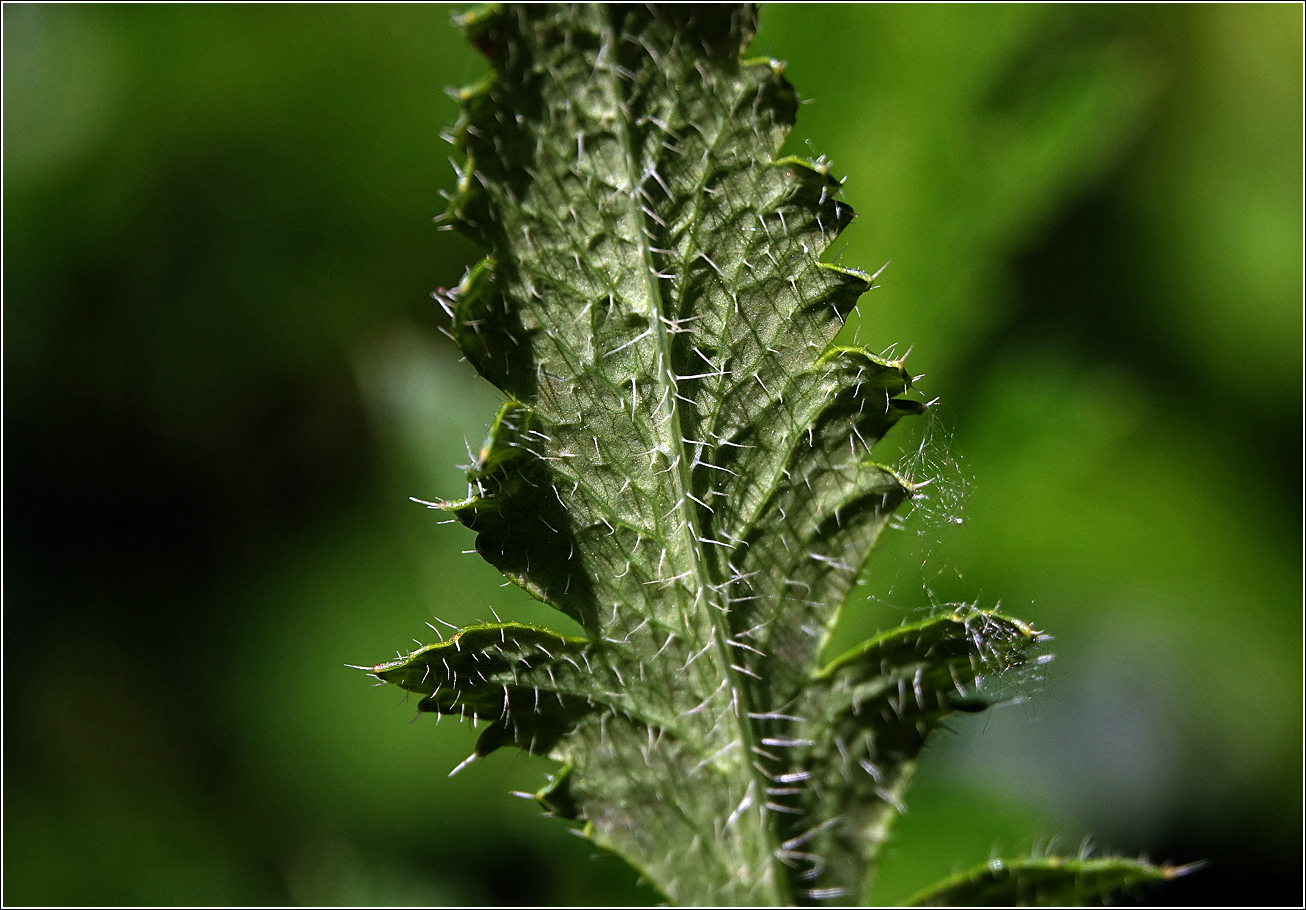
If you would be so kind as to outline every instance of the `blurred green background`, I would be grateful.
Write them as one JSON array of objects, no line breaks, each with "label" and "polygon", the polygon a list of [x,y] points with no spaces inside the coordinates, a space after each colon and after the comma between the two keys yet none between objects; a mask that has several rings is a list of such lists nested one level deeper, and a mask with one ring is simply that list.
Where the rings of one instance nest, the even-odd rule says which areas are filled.
[{"label": "blurred green background", "polygon": [[[4,5],[4,902],[12,904],[333,904],[640,903],[657,899],[632,874],[508,791],[538,789],[550,764],[505,751],[447,780],[474,732],[431,718],[343,664],[381,661],[438,617],[458,625],[491,614],[548,622],[548,613],[469,554],[470,534],[406,499],[462,495],[461,471],[499,400],[438,333],[443,317],[429,292],[456,284],[477,251],[431,222],[454,178],[440,134],[456,115],[442,88],[478,79],[486,64],[461,43],[446,6],[74,6]],[[933,494],[880,549],[847,617],[844,642],[937,602],[978,597],[1051,631],[1057,658],[1041,681],[1022,681],[1011,705],[957,725],[931,747],[874,892],[885,902],[999,851],[1095,846],[1208,868],[1139,902],[1298,904],[1302,898],[1302,9],[1298,6],[767,7],[754,51],[783,58],[806,104],[789,148],[831,157],[861,218],[843,236],[840,263],[887,269],[849,330],[872,347],[905,349],[940,417],[895,441],[914,476],[939,475]]]}]

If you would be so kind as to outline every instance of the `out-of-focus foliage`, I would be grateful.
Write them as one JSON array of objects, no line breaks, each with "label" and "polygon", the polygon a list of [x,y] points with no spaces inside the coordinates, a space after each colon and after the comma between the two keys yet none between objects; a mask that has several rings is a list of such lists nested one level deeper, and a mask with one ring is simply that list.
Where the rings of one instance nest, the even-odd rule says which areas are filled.
[{"label": "out-of-focus foliage", "polygon": [[[389,647],[398,628],[491,619],[490,607],[529,623],[549,614],[471,555],[469,535],[405,499],[453,495],[497,399],[437,332],[443,318],[427,293],[457,282],[474,251],[431,224],[455,178],[438,135],[456,112],[440,90],[483,73],[440,7],[154,7],[6,5],[4,11],[5,900],[11,903],[548,903],[649,901],[625,870],[505,792],[534,786],[541,762],[504,754],[445,780],[476,734],[414,713],[340,665]],[[916,345],[909,363],[954,417],[920,456],[956,474],[876,555],[864,610],[850,604],[845,642],[908,616],[929,600],[978,593],[1057,633],[1054,672],[1022,702],[930,750],[875,895],[887,901],[1055,831],[1091,834],[1106,848],[1210,866],[1143,898],[1236,903],[1254,866],[1262,900],[1300,901],[1301,695],[1301,12],[1299,7],[779,7],[765,8],[755,50],[789,60],[789,75],[808,98],[790,147],[829,154],[858,213],[842,262],[892,264],[862,307],[862,343]]]}]

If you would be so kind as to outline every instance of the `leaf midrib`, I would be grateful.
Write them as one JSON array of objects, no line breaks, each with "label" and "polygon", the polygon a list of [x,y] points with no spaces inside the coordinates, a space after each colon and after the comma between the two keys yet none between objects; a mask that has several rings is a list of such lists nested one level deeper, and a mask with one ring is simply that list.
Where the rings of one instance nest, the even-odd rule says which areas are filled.
[{"label": "leaf midrib", "polygon": [[[648,315],[654,324],[658,356],[658,383],[669,408],[668,431],[663,437],[675,465],[673,488],[676,515],[680,519],[677,532],[690,559],[695,591],[694,606],[705,611],[710,618],[718,663],[731,689],[737,740],[743,748],[741,758],[736,764],[751,783],[744,789],[745,795],[765,793],[767,784],[751,760],[756,745],[754,732],[748,720],[749,702],[747,688],[734,668],[729,650],[730,630],[726,615],[711,602],[712,585],[709,566],[700,549],[696,533],[698,521],[688,493],[692,490],[692,476],[682,437],[678,391],[663,309],[664,303],[649,241],[650,220],[636,200],[645,179],[636,175],[637,167],[627,118],[618,115],[617,119],[626,165],[629,194],[626,198],[632,219],[637,226],[636,237],[647,290]],[[765,823],[765,810],[753,804],[763,817],[762,829],[771,870],[771,899],[776,904],[792,904],[784,870],[778,867],[778,847],[772,827]],[[604,67],[603,72],[610,81],[614,97],[624,97],[621,82],[612,67]],[[609,47],[617,47],[617,38],[610,7],[607,24]],[[683,612],[685,607],[683,598],[678,598]]]}]

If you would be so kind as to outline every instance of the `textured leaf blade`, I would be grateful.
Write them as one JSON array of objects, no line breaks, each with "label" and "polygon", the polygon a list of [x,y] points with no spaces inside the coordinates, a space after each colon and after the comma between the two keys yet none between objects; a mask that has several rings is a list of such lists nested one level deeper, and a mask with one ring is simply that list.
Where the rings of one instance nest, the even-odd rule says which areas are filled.
[{"label": "textured leaf blade", "polygon": [[[667,826],[615,810],[625,803],[649,811],[679,793],[671,814],[692,821],[692,842],[726,825],[700,849],[706,863],[690,896],[665,875],[650,876],[674,899],[714,898],[772,902],[789,896],[768,816],[749,708],[769,709],[771,691],[751,684],[768,673],[791,692],[800,686],[871,543],[908,490],[893,473],[866,463],[869,448],[913,403],[890,404],[910,383],[904,369],[853,349],[825,353],[844,316],[871,282],[861,273],[823,264],[818,257],[853,215],[835,196],[839,185],[818,165],[775,157],[797,109],[794,94],[772,61],[740,61],[753,25],[750,10],[724,8],[660,11],[579,7],[563,12],[517,8],[484,13],[470,26],[500,68],[498,77],[468,94],[460,138],[470,161],[455,219],[494,251],[460,288],[453,333],[478,369],[511,396],[473,473],[474,496],[454,512],[477,533],[480,552],[533,593],[575,617],[593,639],[612,645],[608,660],[620,678],[656,679],[672,716],[655,719],[609,704],[554,751],[572,766],[570,791],[600,840],[647,866],[651,850],[632,833]],[[611,772],[626,761],[647,765],[663,761],[663,782],[638,799],[638,774]],[[808,547],[845,510],[851,530],[830,555]],[[774,548],[798,546],[803,566],[776,565]],[[788,515],[790,540],[772,533],[777,511]],[[786,596],[801,584],[805,600]]]},{"label": "textured leaf blade", "polygon": [[831,662],[818,673],[795,707],[804,721],[781,725],[780,742],[797,741],[793,762],[798,774],[809,774],[811,784],[781,803],[801,807],[801,823],[816,834],[807,835],[798,824],[785,829],[786,843],[802,837],[790,862],[814,871],[813,879],[857,897],[864,873],[874,865],[892,823],[903,808],[903,795],[925,742],[954,712],[982,710],[991,700],[982,687],[984,679],[1008,675],[1028,662],[1032,651],[1047,638],[1020,622],[993,611],[962,608],[883,632]]},{"label": "textured leaf blade", "polygon": [[444,506],[477,534],[477,550],[524,589],[575,619],[585,631],[578,639],[512,623],[468,627],[452,639],[373,668],[376,676],[422,694],[421,708],[488,721],[475,756],[509,743],[563,761],[565,771],[538,798],[555,813],[581,821],[592,840],[623,855],[677,903],[771,904],[858,896],[922,743],[981,676],[1017,666],[1038,636],[1012,619],[968,608],[887,633],[822,670],[818,657],[874,541],[913,489],[870,451],[901,417],[921,412],[904,365],[831,342],[872,278],[820,259],[853,216],[826,165],[778,155],[798,105],[776,62],[741,58],[756,23],[751,7],[526,7],[488,8],[463,18],[465,29],[496,70],[464,93],[456,140],[468,159],[448,218],[490,250],[448,300],[454,339],[478,371],[508,396],[469,475],[468,498]]},{"label": "textured leaf blade", "polygon": [[1156,865],[1138,860],[1116,857],[1088,858],[1036,857],[1017,860],[994,860],[924,890],[906,902],[906,906],[1074,906],[1096,903],[1118,892],[1147,884],[1164,882],[1194,871],[1196,865],[1178,866]]}]

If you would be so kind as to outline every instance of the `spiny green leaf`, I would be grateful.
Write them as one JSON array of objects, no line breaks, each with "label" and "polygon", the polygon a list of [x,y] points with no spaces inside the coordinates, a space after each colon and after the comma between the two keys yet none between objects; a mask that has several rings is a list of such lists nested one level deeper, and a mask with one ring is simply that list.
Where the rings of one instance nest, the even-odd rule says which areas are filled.
[{"label": "spiny green leaf", "polygon": [[818,673],[803,693],[797,713],[807,720],[792,727],[800,744],[798,760],[812,775],[811,784],[796,797],[805,817],[842,820],[808,839],[801,849],[827,877],[856,883],[875,862],[894,816],[902,810],[902,796],[926,739],[953,712],[981,710],[989,703],[980,685],[984,677],[998,677],[1024,664],[1031,646],[1046,638],[1023,624],[994,612],[966,608],[887,631],[842,656]]},{"label": "spiny green leaf", "polygon": [[464,111],[453,138],[467,158],[447,219],[490,251],[446,301],[454,338],[473,366],[508,397],[472,470],[468,498],[443,506],[477,534],[477,551],[524,589],[578,621],[585,634],[577,639],[518,624],[480,625],[372,670],[380,678],[421,694],[420,709],[487,721],[473,758],[509,743],[562,761],[564,770],[537,798],[554,813],[581,821],[591,839],[625,857],[677,903],[780,904],[859,897],[925,739],[952,712],[983,704],[982,679],[1021,665],[1041,636],[998,613],[963,607],[883,634],[821,669],[818,658],[874,541],[914,488],[869,453],[901,417],[922,412],[904,364],[831,342],[872,276],[821,260],[853,215],[825,164],[777,155],[794,121],[797,99],[776,61],[742,59],[756,22],[752,7],[492,7],[463,16],[462,25],[495,66],[491,77],[459,94]]},{"label": "spiny green leaf", "polygon": [[906,902],[906,906],[1057,906],[1093,904],[1120,890],[1147,884],[1163,882],[1194,871],[1196,865],[1178,866],[1155,865],[1142,861],[1117,857],[1087,858],[1053,857],[1036,857],[1012,861],[994,860],[924,890]]}]

